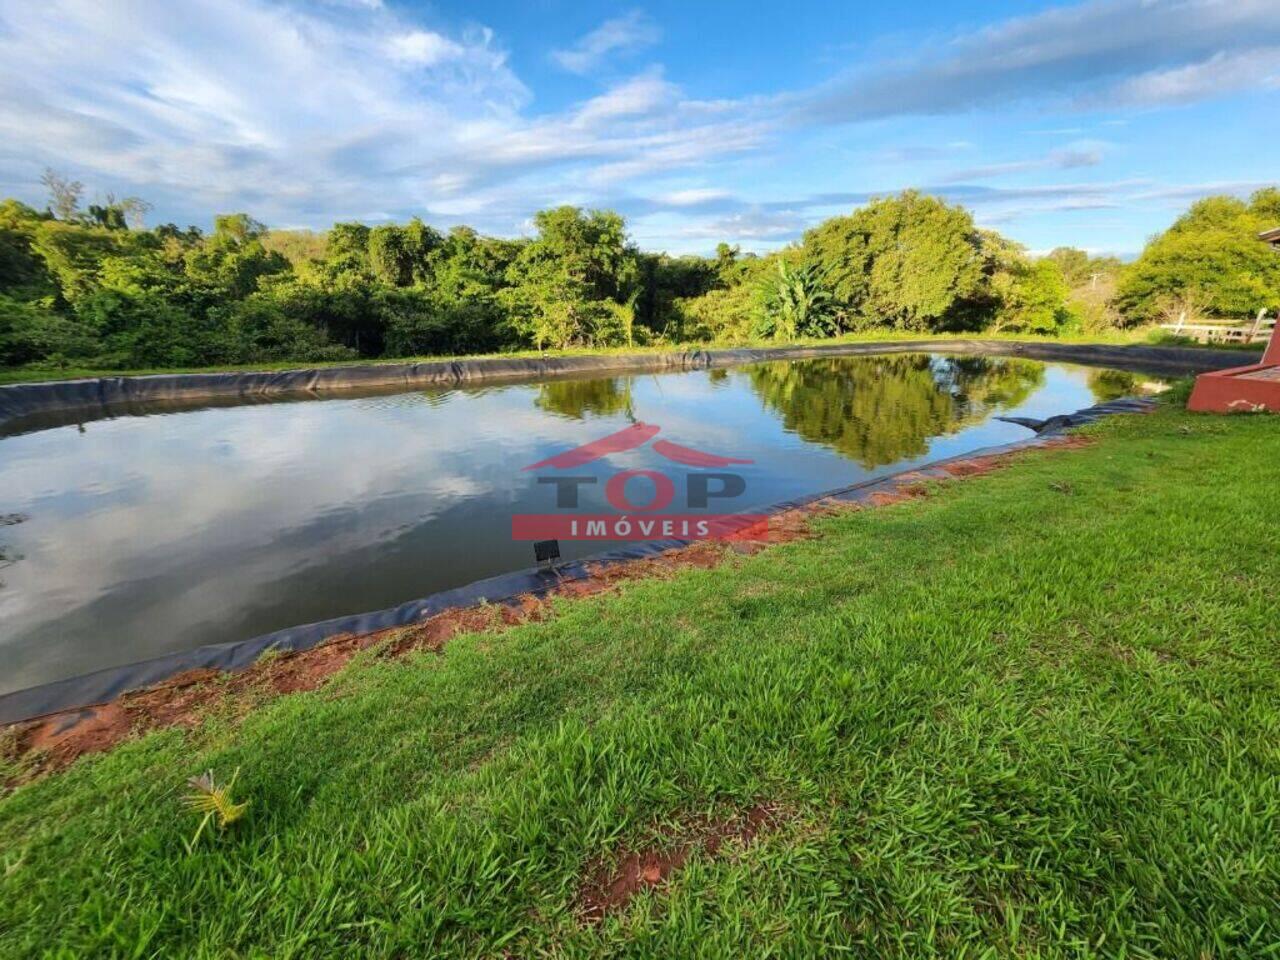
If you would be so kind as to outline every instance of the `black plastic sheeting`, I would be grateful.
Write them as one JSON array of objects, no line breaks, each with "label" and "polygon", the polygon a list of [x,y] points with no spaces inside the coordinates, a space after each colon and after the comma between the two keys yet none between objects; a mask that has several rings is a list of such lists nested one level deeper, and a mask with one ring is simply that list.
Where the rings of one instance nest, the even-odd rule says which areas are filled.
[{"label": "black plastic sheeting", "polygon": [[1123,370],[1187,375],[1249,363],[1253,354],[1206,349],[950,339],[946,340],[852,343],[821,346],[558,357],[491,357],[469,360],[364,364],[300,370],[112,377],[0,386],[0,436],[109,417],[213,405],[308,400],[327,393],[394,392],[424,387],[537,380],[565,376],[617,375],[630,372],[708,369],[771,361],[910,352],[1011,356],[1050,361],[1074,362]]},{"label": "black plastic sheeting", "polygon": [[1083,426],[1092,423],[1105,416],[1117,413],[1132,413],[1143,412],[1151,408],[1154,401],[1132,398],[1122,398],[1081,410],[1071,414],[1053,416],[1044,420],[1022,417],[996,417],[995,419],[1029,428],[1038,435],[1051,435],[1073,427]]},{"label": "black plastic sheeting", "polygon": [[[514,601],[519,595],[542,595],[562,583],[586,578],[597,568],[654,556],[690,544],[689,540],[669,539],[620,548],[556,566],[555,572],[542,568],[531,568],[492,577],[383,610],[342,617],[281,630],[247,640],[206,646],[0,695],[0,725],[104,703],[124,693],[152,685],[185,671],[202,667],[231,671],[248,668],[267,650],[301,652],[342,634],[362,634],[408,625],[450,609],[469,607],[483,602],[498,603]],[[1037,431],[1035,437],[999,446],[984,448],[834,490],[779,503],[752,513],[773,515],[824,500],[861,503],[876,494],[894,490],[909,476],[912,484],[922,477],[942,479],[950,476],[944,469],[947,463],[1039,446],[1064,429],[1093,422],[1108,415],[1145,412],[1155,401],[1124,398],[1044,421],[1010,420]]]}]

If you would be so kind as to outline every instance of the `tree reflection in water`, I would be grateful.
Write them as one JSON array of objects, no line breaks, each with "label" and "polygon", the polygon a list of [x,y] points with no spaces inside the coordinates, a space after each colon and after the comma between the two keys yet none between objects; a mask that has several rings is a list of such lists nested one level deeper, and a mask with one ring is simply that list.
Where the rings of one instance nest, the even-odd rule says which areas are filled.
[{"label": "tree reflection in water", "polygon": [[[719,386],[741,375],[769,409],[781,417],[784,427],[808,441],[826,444],[868,469],[927,453],[929,438],[957,431],[988,416],[994,410],[1017,406],[1045,381],[1043,364],[1017,359],[972,357],[933,358],[923,355],[893,355],[778,362],[758,365],[738,371],[714,370],[708,374]],[[633,419],[633,380],[628,377],[547,381],[539,385],[535,403],[542,410],[570,419],[619,415]]]},{"label": "tree reflection in water", "polygon": [[633,419],[631,378],[600,378],[602,379],[549,381],[541,384],[535,402],[540,409],[561,416],[573,419],[584,419],[586,415],[607,416],[620,413],[628,419]]},{"label": "tree reflection in water", "polygon": [[1158,391],[1160,381],[1151,377],[1118,370],[1090,370],[1088,374],[1088,385],[1096,400],[1101,403],[1125,397],[1138,396],[1151,391],[1153,383]]},{"label": "tree reflection in water", "polygon": [[1001,358],[932,358],[921,355],[899,355],[768,363],[747,370],[751,385],[767,407],[781,414],[784,426],[808,441],[826,444],[868,469],[926,454],[929,438],[953,432],[987,417],[993,410],[1017,406],[1044,382],[1044,365],[1031,361]]}]

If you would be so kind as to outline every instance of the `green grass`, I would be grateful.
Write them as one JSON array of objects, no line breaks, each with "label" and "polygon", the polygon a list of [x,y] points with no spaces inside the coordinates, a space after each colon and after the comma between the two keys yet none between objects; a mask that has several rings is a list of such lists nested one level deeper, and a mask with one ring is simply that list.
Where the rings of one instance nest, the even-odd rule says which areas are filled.
[{"label": "green grass", "polygon": [[[1148,417],[1119,417],[1088,429],[1099,442],[1083,450],[1033,452],[1006,470],[944,486],[928,499],[821,520],[821,536],[666,580],[629,583],[619,595],[562,602],[553,621],[453,641],[443,652],[387,662],[368,656],[317,692],[279,698],[238,721],[216,717],[194,732],[162,731],[10,793],[0,804],[0,956],[173,957],[690,956],[1263,957],[1280,955],[1280,572],[1276,559],[1277,419],[1198,417],[1168,408]],[[788,813],[752,844],[693,856],[665,888],[646,892],[597,927],[579,922],[574,894],[594,860],[643,843],[658,826],[691,814],[744,807],[764,798]],[[221,779],[240,767],[236,799],[251,802],[243,822],[185,852],[197,820],[180,804],[186,777],[211,767]]]},{"label": "green grass", "polygon": [[758,340],[739,343],[708,344],[694,343],[602,348],[598,347],[546,351],[524,350],[492,354],[351,360],[322,363],[283,362],[182,368],[108,369],[85,367],[49,367],[31,366],[0,368],[0,385],[29,382],[116,376],[135,376],[164,373],[190,373],[271,370],[429,361],[445,361],[498,355],[510,357],[600,355],[670,352],[683,349],[713,349],[738,346],[769,347],[782,345],[809,346],[840,343],[920,340],[968,338],[1005,341],[1192,346],[1259,352],[1262,345],[1223,344],[1198,344],[1189,338],[1177,337],[1157,328],[1139,328],[1131,330],[1075,336],[1044,336],[1024,334],[983,333],[977,334],[923,334],[884,329],[867,331],[834,338],[803,338],[782,344],[772,340]]}]

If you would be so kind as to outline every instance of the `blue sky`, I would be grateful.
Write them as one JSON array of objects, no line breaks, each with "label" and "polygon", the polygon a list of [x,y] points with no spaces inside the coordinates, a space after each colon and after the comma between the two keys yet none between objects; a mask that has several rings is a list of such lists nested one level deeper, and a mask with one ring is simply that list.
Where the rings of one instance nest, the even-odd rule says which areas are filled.
[{"label": "blue sky", "polygon": [[1220,191],[1241,195],[1280,179],[1273,145],[1280,114],[1280,0],[1116,0],[1055,4],[995,0],[946,4],[653,2],[632,6],[559,1],[425,3],[406,0],[0,0],[0,193],[43,204],[40,174],[47,165],[85,182],[90,196],[136,194],[156,204],[150,220],[208,225],[214,212],[245,210],[273,226],[322,228],[337,220],[385,221],[417,215],[441,227],[463,222],[500,236],[526,234],[534,210],[563,203],[618,209],[644,248],[707,253],[720,239],[763,251],[795,241],[807,227],[877,195],[915,186],[963,202],[978,219],[1039,252],[1064,243],[1129,256],[1197,197]]}]

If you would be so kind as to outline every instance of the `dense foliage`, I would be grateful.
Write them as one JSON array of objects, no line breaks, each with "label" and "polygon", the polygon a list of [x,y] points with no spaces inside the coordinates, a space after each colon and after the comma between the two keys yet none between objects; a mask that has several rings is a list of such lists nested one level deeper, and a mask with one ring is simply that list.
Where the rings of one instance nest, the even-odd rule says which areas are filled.
[{"label": "dense foliage", "polygon": [[1256,192],[1248,203],[1226,196],[1209,197],[1194,204],[1169,230],[1151,242],[1137,262],[1124,272],[1117,294],[1117,303],[1126,314],[1140,320],[1155,320],[1183,312],[1246,318],[1263,308],[1273,310],[1280,307],[1280,258],[1255,239],[1259,232],[1280,225],[1280,189],[1270,188]]},{"label": "dense foliage", "polygon": [[0,202],[0,366],[139,368],[473,353],[507,350],[831,336],[876,328],[918,331],[1092,332],[1193,310],[1243,318],[1280,305],[1280,260],[1254,239],[1257,231],[1280,223],[1280,190],[1262,190],[1248,203],[1221,196],[1198,202],[1130,266],[1063,247],[1038,260],[1004,237],[976,226],[968,210],[913,191],[882,199],[818,225],[795,246],[767,256],[746,255],[723,243],[712,258],[643,253],[630,240],[617,213],[562,207],[537,213],[533,238],[514,240],[484,237],[464,226],[442,233],[417,219],[403,225],[335,224],[328,232],[272,232],[245,214],[218,216],[211,233],[168,224],[146,230],[139,224],[148,204],[132,197],[79,208],[83,185],[49,173],[50,207],[42,212],[13,199]]},{"label": "dense foliage", "polygon": [[986,282],[994,267],[988,244],[965,209],[948,205],[936,198],[909,192],[897,197],[876,200],[846,217],[833,217],[805,235],[802,251],[807,261],[817,266],[828,283],[841,328],[854,329],[883,324],[907,330],[923,330],[942,325],[963,324],[967,307],[991,294]]}]

